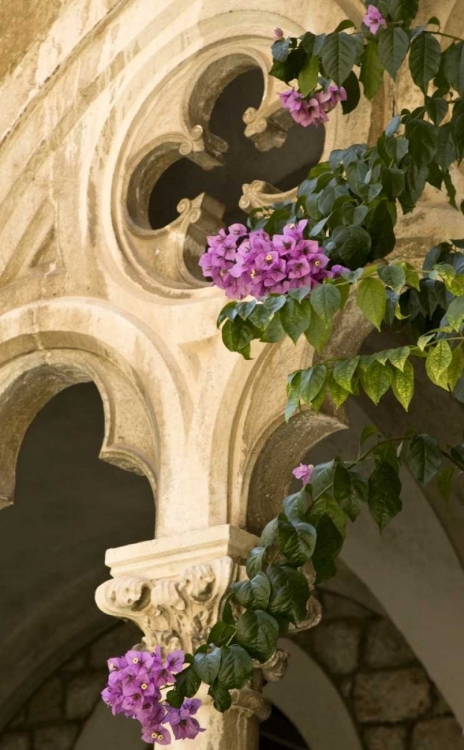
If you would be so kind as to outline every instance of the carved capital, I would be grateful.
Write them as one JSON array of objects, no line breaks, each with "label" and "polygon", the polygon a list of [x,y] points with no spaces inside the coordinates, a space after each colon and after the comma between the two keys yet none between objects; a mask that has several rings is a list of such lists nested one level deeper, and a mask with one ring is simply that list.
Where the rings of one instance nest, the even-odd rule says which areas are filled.
[{"label": "carved capital", "polygon": [[187,567],[177,580],[164,579],[159,581],[152,581],[141,577],[123,576],[106,582],[97,589],[96,600],[100,609],[108,614],[133,621],[144,633],[143,641],[148,649],[152,650],[157,644],[169,651],[179,648],[189,652],[195,649],[206,641],[211,628],[218,619],[221,603],[231,583],[240,577],[240,566],[229,557],[224,557],[211,562]]},{"label": "carved capital", "polygon": [[[173,571],[171,556],[174,546],[167,548],[165,541],[157,540],[143,544],[153,546],[151,555],[144,553],[149,549],[135,544],[131,562],[141,573],[128,574],[130,563],[126,554],[120,555],[119,565],[112,569],[116,572],[119,566],[119,575],[101,585],[96,591],[96,602],[100,609],[107,614],[133,621],[143,632],[143,645],[150,651],[159,645],[168,652],[179,648],[190,653],[207,641],[211,629],[219,618],[223,600],[233,582],[246,579],[244,561],[248,551],[255,541],[251,535],[234,527],[213,530],[219,540],[213,540],[215,549],[221,539],[226,553],[211,560],[204,557],[193,564]],[[255,680],[258,693],[263,680],[274,682],[282,678],[286,671],[289,655],[280,646],[266,663],[255,662]],[[315,627],[321,620],[321,606],[311,592],[307,605],[307,619],[297,627],[291,625],[290,632]],[[309,561],[301,569],[308,581],[310,591],[314,591],[315,573],[312,565]],[[179,539],[175,548],[178,557],[183,558],[182,544],[191,551],[192,537]],[[154,549],[159,549],[160,545],[164,552],[156,567]],[[234,607],[236,618],[243,611],[238,604]],[[199,532],[195,537],[198,545],[205,532]]]}]

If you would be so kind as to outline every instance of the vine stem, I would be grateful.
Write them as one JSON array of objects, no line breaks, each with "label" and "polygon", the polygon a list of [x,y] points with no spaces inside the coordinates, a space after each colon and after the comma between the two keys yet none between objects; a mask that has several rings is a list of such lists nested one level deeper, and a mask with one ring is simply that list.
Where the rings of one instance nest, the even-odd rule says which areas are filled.
[{"label": "vine stem", "polygon": [[464,40],[458,37],[444,32],[436,31],[431,31],[433,32],[428,32],[434,35],[438,35],[444,37],[452,39],[455,41],[459,42],[463,42]]}]

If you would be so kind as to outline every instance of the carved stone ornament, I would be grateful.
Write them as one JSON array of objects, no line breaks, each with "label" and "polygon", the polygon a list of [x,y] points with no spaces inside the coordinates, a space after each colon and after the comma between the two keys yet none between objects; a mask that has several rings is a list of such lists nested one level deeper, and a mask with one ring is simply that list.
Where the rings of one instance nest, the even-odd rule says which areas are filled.
[{"label": "carved stone ornament", "polygon": [[179,649],[190,652],[206,641],[210,630],[218,618],[222,600],[230,585],[240,577],[240,567],[229,557],[224,557],[209,563],[191,566],[185,569],[178,581],[168,580],[152,581],[139,577],[124,576],[104,583],[97,589],[96,600],[100,609],[108,614],[133,621],[144,633],[143,641],[147,649],[151,650],[159,644],[168,651]]},{"label": "carved stone ornament", "polygon": [[[210,630],[219,618],[222,601],[232,583],[245,577],[245,568],[227,556],[210,562],[187,567],[177,580],[164,579],[154,582],[147,578],[125,575],[106,582],[97,589],[96,600],[99,607],[105,613],[132,621],[144,632],[143,646],[152,651],[158,644],[168,652],[179,648],[190,653],[207,641]],[[283,677],[287,668],[288,656],[286,651],[279,648],[265,664],[255,663],[256,668],[262,670],[263,677],[268,681],[277,681]],[[318,624],[321,618],[321,606],[312,594],[308,602],[308,618],[297,628],[292,626],[292,630],[308,629]],[[306,574],[311,591],[314,587],[314,571],[311,564],[306,564],[302,570]]]}]

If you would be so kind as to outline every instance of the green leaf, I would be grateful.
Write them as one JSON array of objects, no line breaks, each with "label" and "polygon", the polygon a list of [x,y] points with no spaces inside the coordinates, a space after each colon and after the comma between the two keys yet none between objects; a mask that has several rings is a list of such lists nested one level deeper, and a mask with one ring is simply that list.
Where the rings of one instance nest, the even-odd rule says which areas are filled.
[{"label": "green leaf", "polygon": [[372,425],[368,425],[363,428],[361,433],[360,440],[360,449],[366,441],[372,437],[379,437],[379,433],[377,428]]},{"label": "green leaf", "polygon": [[441,48],[439,43],[435,37],[430,33],[426,32],[416,37],[411,45],[409,60],[409,65],[412,77],[417,86],[426,94],[430,82],[437,74],[440,68],[441,54]]},{"label": "green leaf", "polygon": [[222,646],[229,642],[234,636],[236,632],[236,628],[231,625],[221,621],[219,621],[214,625],[209,634],[208,639],[208,644],[213,644],[218,647]]},{"label": "green leaf", "polygon": [[279,313],[275,313],[272,319],[266,329],[263,335],[261,336],[260,341],[267,343],[275,343],[283,339],[285,335],[285,332],[282,326],[280,316],[280,311]]},{"label": "green leaf", "polygon": [[341,86],[351,72],[357,56],[357,44],[353,37],[343,32],[331,34],[326,38],[322,51],[322,62],[326,75],[334,80],[337,85]]},{"label": "green leaf", "polygon": [[423,484],[427,484],[439,471],[442,461],[442,455],[437,441],[429,435],[422,434],[414,437],[411,441],[409,446],[408,457],[409,468],[416,479]]},{"label": "green leaf", "polygon": [[321,318],[323,322],[327,323],[331,321],[336,313],[340,308],[341,300],[341,295],[339,289],[335,286],[331,284],[321,284],[314,289],[311,294],[311,304],[317,315]]},{"label": "green leaf", "polygon": [[271,546],[275,541],[277,537],[278,525],[278,519],[274,518],[265,526],[261,534],[261,544],[266,548]]},{"label": "green leaf", "polygon": [[264,331],[268,327],[271,318],[271,314],[267,308],[262,304],[258,304],[251,313],[249,317],[250,322],[251,322],[261,330]]},{"label": "green leaf", "polygon": [[272,294],[266,298],[263,303],[265,308],[271,313],[275,313],[279,311],[286,303],[287,299],[285,295],[274,295]]},{"label": "green leaf", "polygon": [[291,563],[298,566],[302,565],[311,558],[316,545],[317,535],[316,529],[310,524],[304,522],[288,523],[279,521],[278,542],[279,550],[287,559]]},{"label": "green leaf", "polygon": [[456,470],[455,467],[449,467],[442,470],[437,476],[437,484],[440,492],[445,501],[448,502],[451,496],[452,486],[453,481]]},{"label": "green leaf", "polygon": [[447,123],[438,128],[438,133],[437,152],[435,156],[435,159],[438,165],[443,169],[447,170],[456,159],[457,155],[451,123]]},{"label": "green leaf", "polygon": [[289,377],[289,383],[287,383],[287,405],[285,408],[285,421],[287,422],[293,416],[300,405],[300,392],[301,370],[296,371]]},{"label": "green leaf", "polygon": [[426,101],[426,105],[427,113],[429,117],[435,125],[439,125],[443,121],[447,114],[449,109],[449,105],[447,101],[440,97],[427,97]]},{"label": "green leaf", "polygon": [[446,371],[452,361],[452,352],[450,346],[446,340],[439,340],[436,345],[430,348],[427,355],[426,364],[426,371],[428,376],[433,383],[447,390],[447,380]]},{"label": "green leaf", "polygon": [[410,347],[405,346],[399,348],[388,350],[388,357],[393,366],[403,372],[404,371],[406,362],[410,354]]},{"label": "green leaf", "polygon": [[382,86],[384,69],[380,60],[378,47],[376,40],[370,40],[365,48],[362,56],[360,74],[359,79],[363,85],[364,89],[364,93],[367,99],[371,100]]},{"label": "green leaf", "polygon": [[[269,602],[270,592],[270,584],[267,575],[261,571],[256,574],[252,579],[232,584],[231,588],[238,602],[246,608],[251,609],[266,610]],[[279,522],[279,536],[280,534],[280,526],[282,522]]]},{"label": "green leaf", "polygon": [[354,22],[350,20],[346,19],[342,21],[341,21],[333,33],[336,34],[349,28],[356,28],[356,26]]},{"label": "green leaf", "polygon": [[361,93],[357,75],[352,71],[346,80],[343,82],[343,86],[347,94],[347,99],[342,102],[342,108],[343,114],[347,115],[356,109],[360,101]]},{"label": "green leaf", "polygon": [[367,489],[367,479],[359,472],[349,471],[341,464],[336,465],[334,477],[334,496],[341,508],[353,522],[358,516],[363,504],[367,499],[368,494]]},{"label": "green leaf", "polygon": [[382,258],[390,254],[395,247],[396,239],[393,227],[396,220],[392,215],[393,205],[385,200],[382,200],[369,215],[369,232],[371,237],[372,247],[371,256],[375,259]]},{"label": "green leaf", "polygon": [[230,351],[239,352],[244,349],[252,341],[255,336],[255,331],[254,326],[247,321],[242,320],[239,316],[232,320],[227,320],[222,329],[222,338],[225,345]]},{"label": "green leaf", "polygon": [[328,487],[332,484],[334,472],[334,461],[326,462],[316,465],[313,470],[310,483],[312,490],[312,496],[317,497],[321,492],[325,492]]},{"label": "green leaf", "polygon": [[317,365],[302,371],[301,376],[299,397],[305,404],[309,406],[321,391],[326,380],[327,374],[327,369],[325,365]]},{"label": "green leaf", "polygon": [[445,76],[451,85],[458,93],[460,97],[464,97],[464,43],[462,42],[452,44],[446,52],[444,67]]},{"label": "green leaf", "polygon": [[357,304],[367,319],[375,325],[379,331],[386,309],[386,298],[384,286],[378,279],[370,278],[366,278],[361,281],[358,288],[356,298]]},{"label": "green leaf", "polygon": [[372,243],[370,234],[362,226],[353,225],[348,227],[339,226],[335,228],[331,237],[331,241],[334,246],[334,259],[344,265],[353,270],[365,265],[368,259],[370,252]]},{"label": "green leaf", "polygon": [[222,686],[228,689],[242,689],[253,676],[253,663],[252,659],[246,650],[240,646],[235,644],[230,646],[223,646],[221,649],[222,658],[221,665],[217,680]]},{"label": "green leaf", "polygon": [[332,334],[332,321],[325,323],[313,310],[310,323],[308,327],[305,331],[305,335],[308,341],[318,352],[322,351],[330,339]]},{"label": "green leaf", "polygon": [[339,553],[343,545],[344,538],[336,526],[328,515],[323,515],[320,519],[318,525],[318,539],[315,552],[312,559],[312,562],[317,575],[316,580],[316,585],[334,576],[336,572],[334,560]]},{"label": "green leaf", "polygon": [[211,685],[208,691],[208,695],[212,697],[213,701],[214,708],[220,712],[225,712],[231,707],[232,703],[232,699],[228,689],[221,684],[221,683],[217,681],[212,685]]},{"label": "green leaf", "polygon": [[296,523],[305,520],[307,508],[307,497],[305,492],[303,490],[288,496],[284,499],[283,506],[283,510],[288,520],[292,523]]},{"label": "green leaf", "polygon": [[464,445],[459,445],[455,446],[452,446],[450,450],[451,457],[457,462],[462,469],[464,469]]},{"label": "green leaf", "polygon": [[401,115],[397,115],[391,119],[385,130],[385,135],[388,137],[394,136],[398,131],[400,127],[401,123]]},{"label": "green leaf", "polygon": [[367,369],[361,372],[361,379],[362,385],[366,393],[373,402],[377,405],[382,397],[388,390],[392,384],[393,380],[393,371],[386,365],[382,365],[378,362],[374,361]]},{"label": "green leaf", "polygon": [[257,304],[257,300],[253,299],[254,300],[239,302],[236,307],[237,314],[244,320],[246,321],[255,308]]},{"label": "green leaf", "polygon": [[271,48],[272,52],[273,59],[284,63],[287,59],[289,54],[291,43],[291,38],[286,39],[282,38],[277,40],[273,43]]},{"label": "green leaf", "polygon": [[463,321],[464,321],[464,297],[456,297],[451,303],[446,313],[446,317],[450,325],[457,331],[459,331]]},{"label": "green leaf", "polygon": [[267,555],[267,551],[265,547],[258,546],[253,548],[248,554],[246,564],[246,568],[247,574],[249,578],[253,578],[259,572],[262,570],[265,564]]},{"label": "green leaf", "polygon": [[281,323],[284,330],[294,343],[296,343],[300,335],[306,330],[310,323],[311,319],[311,306],[308,300],[303,300],[300,302],[291,298],[288,298],[285,305],[280,312]]},{"label": "green leaf", "polygon": [[239,619],[237,623],[237,632],[236,639],[237,643],[245,648],[252,657],[258,659],[262,664],[272,656],[276,649],[277,641],[279,634],[279,627],[277,621],[270,615],[263,611],[255,611],[247,610]]},{"label": "green leaf", "polygon": [[414,164],[418,167],[422,167],[427,166],[434,157],[437,151],[438,145],[438,129],[433,125],[422,120],[412,119],[406,124],[406,134],[409,140],[409,153]]},{"label": "green leaf", "polygon": [[[347,516],[335,499],[329,492],[325,492],[324,494],[320,495],[307,514],[307,520],[319,530],[320,520],[323,516],[328,516],[334,524],[344,539],[346,535],[346,530]],[[335,476],[335,468],[334,473]]]},{"label": "green leaf", "polygon": [[352,379],[359,362],[359,355],[351,359],[338,361],[335,365],[333,371],[333,378],[341,387],[350,393],[353,393],[352,383]]},{"label": "green leaf", "polygon": [[404,191],[405,185],[405,175],[402,169],[398,168],[392,168],[382,167],[381,172],[381,179],[384,191],[390,200],[394,200]]},{"label": "green leaf", "polygon": [[392,388],[394,394],[396,398],[407,412],[414,392],[414,369],[410,361],[405,361],[403,371],[396,369],[394,373]]},{"label": "green leaf", "polygon": [[319,59],[316,57],[308,57],[298,77],[298,87],[302,95],[306,97],[315,89],[318,80],[319,66]]},{"label": "green leaf", "polygon": [[205,653],[197,651],[194,657],[194,661],[193,665],[195,670],[202,681],[208,684],[212,684],[216,678],[218,674],[221,662],[221,650],[215,646],[211,651]]},{"label": "green leaf", "polygon": [[[174,708],[180,708],[184,701],[185,696],[181,694],[178,690],[172,689],[167,692],[166,699],[168,705]],[[201,684],[201,680],[199,680],[199,684]]]},{"label": "green leaf", "polygon": [[219,328],[224,321],[228,319],[232,320],[236,317],[237,313],[237,302],[231,301],[224,306],[219,314],[217,321],[217,327]]},{"label": "green leaf", "polygon": [[369,495],[368,502],[371,514],[378,525],[381,532],[391,519],[397,515],[402,508],[402,502],[400,498],[401,487],[401,483],[396,471],[388,462],[379,462],[371,474],[368,480]]},{"label": "green leaf", "polygon": [[463,373],[464,367],[464,354],[461,347],[461,343],[452,351],[452,361],[448,368],[447,373],[449,387],[453,391],[457,384]]},{"label": "green leaf", "polygon": [[184,697],[193,697],[198,690],[201,684],[201,679],[192,665],[185,669],[175,677],[175,689]]},{"label": "green leaf", "polygon": [[380,62],[390,75],[394,79],[405,58],[409,48],[409,37],[407,33],[399,27],[390,27],[382,31],[378,36],[378,47]]},{"label": "green leaf", "polygon": [[409,142],[407,138],[401,137],[391,137],[386,139],[385,143],[385,147],[390,158],[394,160],[396,164],[399,164],[408,152],[409,148]]},{"label": "green leaf", "polygon": [[383,265],[379,266],[378,271],[379,276],[386,286],[390,287],[396,291],[401,292],[402,289],[406,282],[406,277],[403,269],[398,265],[391,264],[387,265]]},{"label": "green leaf", "polygon": [[269,606],[269,611],[273,614],[286,616],[292,622],[297,625],[307,618],[307,604],[310,595],[308,582],[304,574],[287,565],[280,565],[274,564],[269,566],[268,573],[271,584],[271,598]]},{"label": "green leaf", "polygon": [[329,379],[328,384],[330,395],[337,409],[346,401],[350,394],[350,391],[346,390],[335,381],[332,373]]}]

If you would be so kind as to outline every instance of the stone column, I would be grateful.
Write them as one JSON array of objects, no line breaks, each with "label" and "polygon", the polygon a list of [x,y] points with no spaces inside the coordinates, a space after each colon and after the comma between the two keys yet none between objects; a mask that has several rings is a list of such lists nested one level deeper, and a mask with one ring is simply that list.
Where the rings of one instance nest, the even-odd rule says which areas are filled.
[{"label": "stone column", "polygon": [[[151,651],[159,644],[166,652],[180,648],[190,653],[206,641],[211,628],[218,619],[222,601],[231,583],[245,577],[244,565],[248,552],[258,541],[249,533],[227,524],[201,531],[187,533],[174,539],[157,539],[107,551],[106,557],[113,579],[103,583],[96,591],[96,602],[104,613],[133,621],[143,632],[142,645]],[[216,711],[205,690],[199,695],[204,701],[197,718],[206,731],[190,742],[189,747],[201,750],[257,750],[259,743],[259,722],[268,717],[271,709],[261,694],[262,679],[277,680],[283,676],[286,666],[286,654],[279,649],[266,665],[257,665],[254,679],[245,689],[234,692],[232,709],[223,714]],[[308,608],[306,628],[319,622],[320,612],[316,600],[311,596]],[[185,749],[185,742],[177,741],[172,746]]]}]

